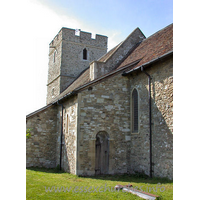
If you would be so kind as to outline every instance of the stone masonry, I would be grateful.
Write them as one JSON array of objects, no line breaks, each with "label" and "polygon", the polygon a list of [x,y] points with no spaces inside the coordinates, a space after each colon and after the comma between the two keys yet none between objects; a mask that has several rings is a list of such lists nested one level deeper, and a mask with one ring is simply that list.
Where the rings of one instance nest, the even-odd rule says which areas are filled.
[{"label": "stone masonry", "polygon": [[[146,70],[151,76],[151,82],[152,124],[152,142],[153,150],[152,148],[153,162],[153,171],[155,176],[169,177],[172,178],[173,176],[173,162],[173,149],[173,97],[173,59],[169,59],[164,62],[156,64],[155,66]],[[135,87],[138,91],[139,97],[139,134],[131,134],[130,149],[130,160],[135,161],[130,163],[130,170],[134,170],[148,174],[149,168],[149,126],[148,115],[149,117],[148,108],[148,80],[145,74],[140,72],[140,74],[134,74],[130,79],[130,93]]]},{"label": "stone masonry", "polygon": [[[121,74],[116,75],[104,80],[104,81],[92,86],[92,89],[83,90],[79,95],[79,107],[78,138],[78,163],[77,174],[81,174],[94,175],[95,171],[95,148],[96,134],[101,131],[107,132],[109,136],[110,147],[109,158],[109,174],[130,173],[134,173],[135,171],[142,172],[149,175],[149,135],[148,102],[148,80],[146,75],[142,73],[128,77],[122,77]],[[172,128],[173,118],[169,118],[172,116],[173,103],[173,99],[172,85],[173,81],[172,74],[172,59],[162,63],[163,68],[159,62],[158,66],[147,70],[152,77],[152,101],[153,109],[152,113],[153,121],[153,151],[154,175],[159,176],[168,177],[172,178],[172,172],[171,170],[173,165],[172,160],[172,136]],[[131,93],[134,88],[138,89],[139,97],[139,132],[135,134],[131,132]],[[138,84],[138,80],[140,80],[140,84]],[[164,88],[163,92],[159,92]]]},{"label": "stone masonry", "polygon": [[[173,178],[173,69],[172,36],[173,26],[170,25],[148,38],[137,28],[121,43],[105,55],[107,48],[107,37],[98,35],[95,39],[91,38],[91,34],[81,31],[79,35],[75,35],[75,29],[62,28],[50,44],[49,59],[49,68],[47,90],[47,106],[27,115],[27,129],[31,129],[31,137],[26,139],[26,145],[27,167],[42,167],[53,168],[59,165],[61,160],[61,168],[66,172],[78,175],[119,174],[140,172],[150,175],[150,144],[149,105],[149,91],[148,78],[142,68],[151,76],[151,97],[152,157],[152,164],[153,176]],[[135,112],[133,104],[133,91],[137,91],[138,97],[137,114],[138,128],[133,130]]]},{"label": "stone masonry", "polygon": [[142,32],[139,28],[136,28],[127,38],[127,39],[122,42],[112,50],[112,51],[116,52],[110,56],[109,59],[107,57],[103,58],[101,58],[97,61],[94,61],[90,63],[90,80],[93,80],[102,76],[117,68],[118,64],[125,58],[127,54],[135,48],[146,38]]},{"label": "stone masonry", "polygon": [[109,174],[122,173],[126,173],[128,164],[127,161],[127,147],[126,149],[127,141],[127,136],[130,132],[129,122],[130,120],[128,93],[127,85],[128,81],[128,78],[121,78],[121,74],[110,78],[98,84],[92,86],[92,90],[87,90],[82,91],[79,95],[79,110],[78,137],[78,169],[77,174],[94,175],[95,171],[95,148],[96,134],[104,130],[109,136]]},{"label": "stone masonry", "polygon": [[38,167],[43,167],[52,168],[56,167],[56,157],[58,156],[56,152],[56,143],[58,135],[57,128],[57,122],[55,119],[57,115],[57,107],[49,107],[44,110],[34,115],[27,118],[27,129],[30,129],[31,137],[27,139],[26,140],[26,161],[27,167],[37,166]]},{"label": "stone masonry", "polygon": [[[90,62],[97,59],[102,56],[107,52],[107,36],[102,36],[97,34],[95,39],[91,38],[91,33],[80,31],[80,35],[75,35],[75,30],[67,28],[62,28],[49,45],[49,69],[48,73],[47,96],[47,105],[55,97],[61,93],[66,87],[70,85],[81,72],[88,67]],[[83,58],[83,51],[85,48],[87,52],[86,59]]]},{"label": "stone masonry", "polygon": [[[62,149],[62,158],[61,167],[67,172],[74,174],[76,174],[76,163],[77,143],[77,110],[78,106],[77,101],[77,96],[74,96],[74,97],[63,103],[63,122],[62,126],[63,128]],[[59,107],[58,112],[57,118],[57,122],[58,132],[60,133],[61,131],[61,122],[62,112],[61,107]],[[57,154],[60,154],[60,135],[59,135],[57,139]],[[60,161],[60,157],[57,157],[56,163],[59,164]]]}]

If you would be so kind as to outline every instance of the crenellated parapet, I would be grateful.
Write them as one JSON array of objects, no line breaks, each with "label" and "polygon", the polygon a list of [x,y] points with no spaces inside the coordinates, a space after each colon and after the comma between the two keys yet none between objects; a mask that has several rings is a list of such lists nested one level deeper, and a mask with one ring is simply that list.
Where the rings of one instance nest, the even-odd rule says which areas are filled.
[{"label": "crenellated parapet", "polygon": [[72,29],[63,27],[54,38],[49,45],[49,68],[48,72],[47,95],[47,104],[51,102],[53,98],[57,96],[67,88],[75,79],[81,72],[87,68],[92,61],[97,60],[104,55],[107,51],[107,46],[108,36],[97,35],[93,38],[91,33],[86,32],[79,30]]},{"label": "crenellated parapet", "polygon": [[91,33],[78,30],[74,29],[66,28],[63,27],[59,32],[54,38],[49,45],[50,47],[50,53],[52,50],[52,48],[54,48],[63,40],[70,42],[78,43],[82,43],[83,44],[97,47],[105,49],[107,49],[107,45],[108,37],[106,36],[101,35],[97,34],[96,33],[95,38],[92,38],[92,34]]}]

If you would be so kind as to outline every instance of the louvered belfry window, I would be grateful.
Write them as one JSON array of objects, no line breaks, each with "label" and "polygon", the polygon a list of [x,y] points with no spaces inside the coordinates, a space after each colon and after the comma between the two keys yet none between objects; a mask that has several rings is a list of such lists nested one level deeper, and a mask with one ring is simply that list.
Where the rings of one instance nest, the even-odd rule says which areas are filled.
[{"label": "louvered belfry window", "polygon": [[132,131],[134,132],[138,132],[138,93],[136,89],[134,89],[132,93]]}]

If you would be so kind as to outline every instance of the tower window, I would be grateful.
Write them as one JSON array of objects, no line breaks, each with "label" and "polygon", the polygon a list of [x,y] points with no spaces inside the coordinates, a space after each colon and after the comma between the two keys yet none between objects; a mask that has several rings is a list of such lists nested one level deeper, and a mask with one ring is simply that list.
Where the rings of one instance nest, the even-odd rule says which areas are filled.
[{"label": "tower window", "polygon": [[87,52],[86,47],[83,51],[83,60],[87,60]]},{"label": "tower window", "polygon": [[56,58],[57,50],[55,50],[54,53],[53,61],[55,64]]}]

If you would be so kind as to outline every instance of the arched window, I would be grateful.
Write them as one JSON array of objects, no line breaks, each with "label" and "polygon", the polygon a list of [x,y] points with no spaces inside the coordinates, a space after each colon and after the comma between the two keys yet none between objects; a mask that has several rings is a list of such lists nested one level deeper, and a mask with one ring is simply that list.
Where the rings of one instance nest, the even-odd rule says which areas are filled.
[{"label": "arched window", "polygon": [[86,47],[83,51],[83,60],[87,60],[87,52]]},{"label": "arched window", "polygon": [[132,93],[132,131],[133,133],[137,133],[138,131],[138,92],[135,88]]}]

